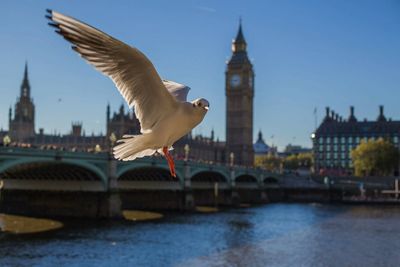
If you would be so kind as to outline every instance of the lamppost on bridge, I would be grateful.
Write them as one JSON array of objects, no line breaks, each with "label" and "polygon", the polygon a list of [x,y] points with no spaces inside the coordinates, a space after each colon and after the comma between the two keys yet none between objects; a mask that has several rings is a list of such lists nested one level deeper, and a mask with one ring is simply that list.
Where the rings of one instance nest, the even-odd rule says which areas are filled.
[{"label": "lamppost on bridge", "polygon": [[3,141],[4,146],[8,146],[11,142],[11,137],[10,139],[9,135],[5,135],[7,136],[4,136]]},{"label": "lamppost on bridge", "polygon": [[184,149],[185,156],[184,161],[187,162],[189,158],[189,156],[190,148],[188,144],[185,144]]},{"label": "lamppost on bridge", "polygon": [[113,131],[110,135],[109,139],[112,147],[113,145],[114,147],[114,145],[117,140],[116,136],[114,132]]},{"label": "lamppost on bridge", "polygon": [[230,160],[230,166],[233,167],[234,163],[234,158],[235,156],[233,152],[231,152],[229,156]]},{"label": "lamppost on bridge", "polygon": [[100,153],[102,150],[101,146],[98,144],[97,143],[94,149],[95,153]]}]

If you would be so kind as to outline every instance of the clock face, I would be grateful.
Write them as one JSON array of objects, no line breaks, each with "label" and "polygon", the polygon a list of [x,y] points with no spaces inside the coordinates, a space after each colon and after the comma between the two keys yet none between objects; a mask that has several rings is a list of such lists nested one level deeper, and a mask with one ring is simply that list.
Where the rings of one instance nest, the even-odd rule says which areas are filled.
[{"label": "clock face", "polygon": [[241,79],[240,75],[236,74],[232,76],[230,80],[230,82],[231,86],[236,87],[240,85],[241,83]]}]

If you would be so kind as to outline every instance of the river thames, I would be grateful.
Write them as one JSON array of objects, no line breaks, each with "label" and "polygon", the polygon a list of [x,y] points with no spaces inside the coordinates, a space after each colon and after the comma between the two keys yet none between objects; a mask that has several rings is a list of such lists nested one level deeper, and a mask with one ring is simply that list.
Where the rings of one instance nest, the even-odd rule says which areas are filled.
[{"label": "river thames", "polygon": [[116,221],[68,221],[63,228],[49,232],[24,235],[0,233],[0,266],[370,266],[400,266],[400,207],[383,206],[302,204],[271,204],[259,207],[232,209],[216,213],[200,214],[165,214],[164,219],[148,222]]}]

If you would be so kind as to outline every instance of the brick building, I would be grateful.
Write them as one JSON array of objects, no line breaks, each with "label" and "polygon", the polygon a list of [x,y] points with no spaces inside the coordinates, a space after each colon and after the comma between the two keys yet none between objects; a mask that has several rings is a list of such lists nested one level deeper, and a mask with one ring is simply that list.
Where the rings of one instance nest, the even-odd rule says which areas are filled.
[{"label": "brick building", "polygon": [[350,107],[349,117],[345,119],[329,109],[329,107],[326,108],[326,114],[323,121],[312,136],[313,141],[314,163],[314,169],[316,173],[349,174],[353,173],[353,167],[351,157],[351,151],[360,144],[361,140],[384,138],[390,140],[396,146],[400,148],[399,144],[400,132],[400,121],[395,121],[387,118],[384,114],[384,107],[380,106],[378,115],[376,120],[367,121],[367,119],[361,120],[357,119],[354,112],[354,107]]}]

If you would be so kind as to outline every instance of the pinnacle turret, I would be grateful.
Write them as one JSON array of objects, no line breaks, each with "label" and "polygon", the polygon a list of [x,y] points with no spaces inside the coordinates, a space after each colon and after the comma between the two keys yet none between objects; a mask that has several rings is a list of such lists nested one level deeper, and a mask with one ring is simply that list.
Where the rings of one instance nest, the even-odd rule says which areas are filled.
[{"label": "pinnacle turret", "polygon": [[239,52],[246,51],[246,48],[247,44],[244,37],[242,29],[242,23],[240,18],[239,25],[239,29],[236,38],[233,40],[232,49],[233,52]]},{"label": "pinnacle turret", "polygon": [[21,97],[30,97],[30,85],[28,75],[28,65],[26,61],[25,65],[24,74],[23,80],[21,86]]}]

